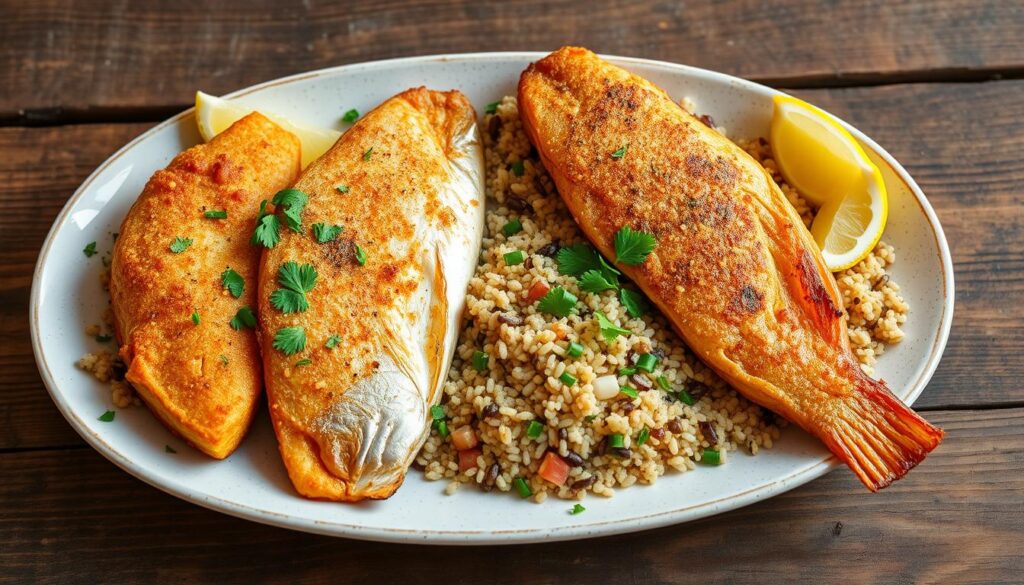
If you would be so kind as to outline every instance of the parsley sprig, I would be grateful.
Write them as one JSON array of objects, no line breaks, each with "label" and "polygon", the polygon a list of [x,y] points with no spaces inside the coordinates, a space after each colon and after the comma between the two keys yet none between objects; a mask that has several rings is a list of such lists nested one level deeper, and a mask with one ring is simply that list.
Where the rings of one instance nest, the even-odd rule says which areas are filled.
[{"label": "parsley sprig", "polygon": [[231,319],[229,325],[236,331],[245,328],[256,328],[256,318],[250,307],[246,306],[242,306],[236,313],[235,317]]},{"label": "parsley sprig", "polygon": [[576,296],[566,290],[562,287],[556,287],[547,293],[539,302],[537,307],[539,311],[551,314],[560,317],[568,317],[572,312],[578,300]]},{"label": "parsley sprig", "polygon": [[274,248],[280,240],[279,229],[280,224],[278,217],[274,214],[267,211],[266,208],[269,201],[263,200],[260,205],[259,213],[257,218],[256,225],[253,235],[250,241],[252,245],[260,245],[266,248]]},{"label": "parsley sprig", "polygon": [[[299,189],[284,189],[276,194],[270,202],[275,205],[276,210],[280,210],[286,224],[293,232],[302,233],[302,225],[301,214],[308,202],[308,196]],[[260,208],[251,242],[254,245],[261,245],[267,248],[274,248],[280,242],[280,220],[276,214],[267,211],[268,201],[264,200],[260,203]]]},{"label": "parsley sprig", "polygon": [[240,298],[244,290],[244,280],[242,276],[231,268],[227,267],[225,271],[221,273],[221,279],[222,287],[228,290],[231,295],[236,298]]},{"label": "parsley sprig", "polygon": [[653,250],[656,244],[654,235],[646,232],[634,230],[628,226],[624,226],[615,234],[614,243],[616,254],[616,261],[628,265],[637,265],[642,264]]},{"label": "parsley sprig", "polygon": [[306,294],[314,288],[317,280],[317,270],[310,264],[299,265],[292,260],[283,264],[278,271],[278,282],[283,288],[276,290],[271,294],[270,301],[273,306],[285,313],[303,312],[310,308]]},{"label": "parsley sprig", "polygon": [[306,344],[306,335],[303,327],[298,326],[296,327],[286,327],[278,330],[273,341],[272,346],[277,349],[290,356],[303,350]]},{"label": "parsley sprig", "polygon": [[338,225],[327,225],[323,223],[314,223],[312,227],[313,234],[317,242],[322,244],[330,242],[337,238],[343,230],[343,227]]},{"label": "parsley sprig", "polygon": [[602,312],[596,311],[594,314],[597,319],[601,334],[605,339],[609,343],[615,340],[619,335],[630,335],[631,331],[618,326],[613,322]]}]

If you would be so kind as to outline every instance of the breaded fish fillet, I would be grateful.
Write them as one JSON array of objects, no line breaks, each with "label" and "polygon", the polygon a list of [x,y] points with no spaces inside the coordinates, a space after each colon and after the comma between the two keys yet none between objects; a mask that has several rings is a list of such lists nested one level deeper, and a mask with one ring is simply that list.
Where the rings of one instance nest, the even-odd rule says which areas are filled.
[{"label": "breaded fish fillet", "polygon": [[128,368],[126,378],[161,421],[202,451],[217,459],[227,457],[237,446],[249,426],[261,390],[262,370],[255,331],[229,325],[241,307],[255,307],[260,249],[249,243],[260,201],[292,183],[299,173],[300,147],[298,139],[256,112],[243,118],[207,143],[188,149],[152,177],[122,223],[112,256],[110,291],[121,356]]},{"label": "breaded fish fillet", "polygon": [[823,441],[873,491],[903,476],[939,444],[943,434],[892,395],[886,385],[865,375],[849,349],[845,317],[835,281],[824,264],[814,240],[769,174],[740,148],[684,111],[658,87],[579,48],[563,48],[529,67],[521,76],[518,98],[526,130],[581,229],[605,256],[615,259],[614,236],[624,226],[656,235],[655,251],[638,266],[618,265],[657,305],[697,355],[746,397],[786,417]]},{"label": "breaded fish fillet", "polygon": [[[265,373],[271,416],[288,473],[297,491],[306,497],[346,501],[388,498],[402,483],[406,470],[428,434],[429,407],[437,402],[454,349],[468,281],[477,263],[484,219],[482,155],[474,110],[462,93],[419,89],[408,90],[386,101],[349,129],[331,149],[307,168],[278,210],[281,218],[280,243],[265,252],[262,262],[259,299]],[[301,223],[298,233],[292,229],[299,208]]]}]

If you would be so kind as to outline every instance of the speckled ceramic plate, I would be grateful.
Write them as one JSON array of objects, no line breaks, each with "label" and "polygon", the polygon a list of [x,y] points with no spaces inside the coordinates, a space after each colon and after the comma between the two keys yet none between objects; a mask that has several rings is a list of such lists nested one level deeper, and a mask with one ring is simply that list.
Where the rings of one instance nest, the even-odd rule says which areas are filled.
[{"label": "speckled ceramic plate", "polygon": [[[586,514],[568,515],[569,503],[550,499],[539,506],[510,495],[465,489],[452,496],[443,496],[444,482],[427,482],[414,470],[396,495],[387,501],[348,505],[304,500],[295,494],[285,474],[266,412],[260,414],[240,449],[225,461],[210,461],[170,434],[144,407],[118,411],[115,423],[103,423],[96,418],[111,407],[109,389],[74,367],[76,359],[100,347],[82,333],[86,325],[99,322],[107,301],[98,281],[101,255],[85,260],[81,249],[93,240],[102,254],[111,248],[111,236],[150,175],[199,139],[191,109],[164,122],[135,139],[99,167],[73,195],[57,219],[41,251],[34,278],[30,310],[34,351],[43,380],[66,419],[100,453],[134,476],[188,501],[247,519],[305,531],[363,539],[457,544],[530,542],[591,537],[651,528],[697,519],[760,501],[823,475],[838,464],[820,444],[794,428],[785,431],[775,447],[754,457],[736,454],[724,466],[665,476],[654,485],[619,490],[613,499],[588,498]],[[876,369],[902,399],[910,403],[923,391],[942,354],[953,315],[953,275],[946,241],[930,204],[906,171],[874,141],[846,125],[883,171],[890,197],[890,216],[884,238],[898,250],[898,261],[892,270],[912,308],[905,341],[887,350]],[[456,88],[466,93],[478,108],[514,91],[520,72],[541,53],[496,53],[424,57],[344,66],[285,78],[242,90],[229,97],[315,125],[334,126],[343,112],[353,107],[365,112],[398,91],[421,84],[438,89]],[[676,97],[688,96],[735,137],[767,135],[774,90],[730,76],[674,64],[622,58],[610,60],[650,79]],[[178,454],[165,453],[165,445],[172,446]]]}]

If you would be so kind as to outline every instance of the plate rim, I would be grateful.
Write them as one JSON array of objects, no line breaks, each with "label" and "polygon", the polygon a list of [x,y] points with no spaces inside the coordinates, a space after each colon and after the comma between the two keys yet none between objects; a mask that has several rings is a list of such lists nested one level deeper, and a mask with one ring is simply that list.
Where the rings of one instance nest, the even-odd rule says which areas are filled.
[{"label": "plate rim", "polygon": [[[175,479],[157,481],[139,464],[127,458],[90,429],[72,409],[54,380],[40,342],[41,275],[57,234],[67,222],[72,209],[104,170],[153,135],[194,112],[193,106],[159,123],[128,142],[102,162],[71,195],[55,219],[44,240],[34,268],[29,304],[30,334],[35,361],[44,385],[61,414],[91,447],[127,473],[168,494],[212,510],[247,520],[289,529],[331,536],[386,542],[473,545],[548,542],[598,537],[652,529],[692,521],[733,510],[783,493],[819,477],[840,465],[834,455],[828,455],[783,477],[726,497],[660,512],[595,523],[573,524],[558,527],[509,530],[445,530],[372,527],[336,521],[309,520],[249,506],[218,497],[198,493]],[[928,221],[939,253],[942,276],[943,307],[939,330],[924,368],[903,399],[908,405],[913,403],[930,381],[944,352],[952,324],[955,296],[953,265],[946,237],[935,211],[917,183],[896,159],[872,139],[842,119],[829,113],[857,139],[871,148],[907,187]],[[436,54],[361,62],[318,69],[273,79],[225,94],[225,98],[236,98],[276,86],[327,75],[410,65],[425,62],[465,62],[513,59],[532,62],[548,54],[544,51],[509,51]],[[732,84],[747,90],[787,95],[783,92],[755,82],[712,70],[659,60],[601,54],[602,58],[618,65],[636,64],[660,69],[669,73],[694,75]]]}]

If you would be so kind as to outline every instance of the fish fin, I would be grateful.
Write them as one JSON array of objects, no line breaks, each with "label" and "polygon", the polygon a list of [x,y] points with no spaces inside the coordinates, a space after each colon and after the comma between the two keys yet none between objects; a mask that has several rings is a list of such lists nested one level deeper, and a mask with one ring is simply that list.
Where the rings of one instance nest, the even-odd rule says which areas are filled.
[{"label": "fish fin", "polygon": [[833,424],[818,435],[832,452],[849,466],[867,488],[874,492],[899,479],[924,459],[942,440],[945,433],[922,418],[891,393],[884,383],[864,376],[858,383],[858,390],[839,403]]}]

